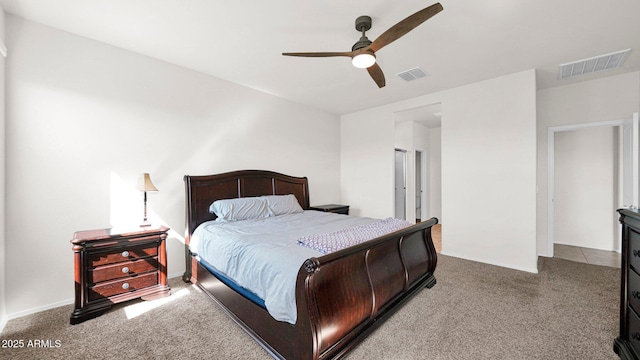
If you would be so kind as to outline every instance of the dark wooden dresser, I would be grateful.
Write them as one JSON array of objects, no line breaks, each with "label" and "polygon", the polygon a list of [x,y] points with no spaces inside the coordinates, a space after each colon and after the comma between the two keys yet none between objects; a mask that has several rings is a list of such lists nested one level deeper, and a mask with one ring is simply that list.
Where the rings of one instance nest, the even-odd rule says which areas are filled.
[{"label": "dark wooden dresser", "polygon": [[636,209],[619,209],[620,221],[622,225],[622,245],[620,309],[620,332],[619,337],[614,340],[614,351],[618,354],[621,359],[640,359],[640,246],[640,212]]},{"label": "dark wooden dresser", "polygon": [[166,247],[165,242],[169,228],[163,226],[159,227],[139,228],[128,231],[119,231],[115,229],[102,229],[76,232],[72,240],[74,256],[75,298],[75,308],[70,317],[70,323],[75,324],[100,315],[114,304],[142,297],[149,299],[169,295],[170,289],[167,284]]}]

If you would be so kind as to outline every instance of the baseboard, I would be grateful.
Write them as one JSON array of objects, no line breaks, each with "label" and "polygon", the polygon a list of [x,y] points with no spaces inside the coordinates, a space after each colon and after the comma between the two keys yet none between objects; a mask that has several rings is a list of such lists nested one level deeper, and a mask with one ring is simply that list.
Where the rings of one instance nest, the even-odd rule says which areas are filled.
[{"label": "baseboard", "polygon": [[7,316],[2,316],[4,317],[0,318],[0,333],[1,335],[3,331],[5,326],[6,326],[8,320]]},{"label": "baseboard", "polygon": [[[38,307],[25,310],[9,314],[1,319],[0,320],[0,332],[1,334],[8,321],[14,319],[44,311],[66,305],[73,304],[75,300],[73,299],[68,299],[62,301],[45,305]],[[174,274],[169,274],[168,278],[182,277],[183,273],[176,273]]]},{"label": "baseboard", "polygon": [[492,265],[515,270],[527,272],[536,274],[538,273],[537,262],[535,267],[531,268],[518,266],[514,266],[513,264],[506,264],[493,261],[489,261],[486,259],[482,259],[470,257],[462,256],[457,254],[441,251],[442,255],[454,257],[466,260],[478,262],[490,265]]},{"label": "baseboard", "polygon": [[8,314],[7,321],[36,313],[63,306],[69,305],[74,303],[74,299],[68,299],[62,301],[41,306],[13,313]]}]

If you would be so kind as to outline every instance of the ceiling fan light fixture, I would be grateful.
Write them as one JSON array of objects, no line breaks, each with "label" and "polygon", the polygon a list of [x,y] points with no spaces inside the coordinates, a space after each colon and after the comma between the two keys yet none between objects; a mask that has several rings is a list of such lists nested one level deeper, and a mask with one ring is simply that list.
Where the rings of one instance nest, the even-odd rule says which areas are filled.
[{"label": "ceiling fan light fixture", "polygon": [[284,56],[317,57],[351,57],[353,66],[357,68],[366,68],[369,74],[379,88],[384,87],[386,83],[384,73],[376,61],[375,53],[381,49],[402,37],[444,9],[440,3],[436,3],[428,7],[418,11],[402,20],[385,31],[372,42],[366,37],[366,31],[371,29],[372,20],[370,16],[361,16],[356,19],[355,25],[355,29],[362,34],[358,42],[353,45],[351,51],[345,52],[311,52],[283,53]]},{"label": "ceiling fan light fixture", "polygon": [[375,56],[371,53],[362,53],[357,55],[352,58],[352,64],[357,68],[367,68],[375,64],[376,60]]}]

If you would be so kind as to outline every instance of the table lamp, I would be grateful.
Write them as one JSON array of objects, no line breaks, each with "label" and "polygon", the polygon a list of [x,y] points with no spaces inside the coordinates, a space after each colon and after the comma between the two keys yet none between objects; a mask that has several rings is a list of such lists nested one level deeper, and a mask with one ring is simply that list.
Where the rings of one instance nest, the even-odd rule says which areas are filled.
[{"label": "table lamp", "polygon": [[150,226],[151,224],[147,218],[147,192],[150,191],[158,191],[158,190],[151,181],[149,173],[143,173],[140,177],[136,188],[144,193],[144,212],[143,223],[139,225],[142,227]]}]

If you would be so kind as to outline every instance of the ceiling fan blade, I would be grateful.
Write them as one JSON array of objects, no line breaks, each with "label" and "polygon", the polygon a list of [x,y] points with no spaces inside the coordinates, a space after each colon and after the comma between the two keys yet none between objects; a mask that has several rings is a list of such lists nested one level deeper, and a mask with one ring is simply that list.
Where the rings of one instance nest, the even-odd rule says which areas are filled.
[{"label": "ceiling fan blade", "polygon": [[367,70],[370,75],[378,86],[380,88],[384,87],[386,83],[384,75],[380,67],[376,62],[375,64],[367,68]]},{"label": "ceiling fan blade", "polygon": [[444,9],[440,3],[436,3],[409,16],[390,28],[378,37],[369,47],[369,48],[375,52],[406,34]]},{"label": "ceiling fan blade", "polygon": [[282,55],[287,56],[309,57],[335,57],[340,56],[351,57],[353,56],[352,52],[306,52],[302,53],[282,53]]}]

